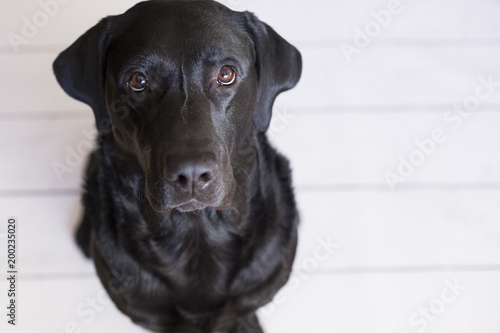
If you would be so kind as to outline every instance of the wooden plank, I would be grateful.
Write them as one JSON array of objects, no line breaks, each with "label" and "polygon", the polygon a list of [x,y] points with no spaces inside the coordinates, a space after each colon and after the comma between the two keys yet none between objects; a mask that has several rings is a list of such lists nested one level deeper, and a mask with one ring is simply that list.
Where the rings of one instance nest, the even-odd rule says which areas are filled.
[{"label": "wooden plank", "polygon": [[[403,177],[396,182],[395,187],[414,182],[437,182],[442,183],[465,182],[500,182],[500,157],[491,152],[500,151],[500,140],[496,124],[500,121],[498,112],[486,112],[472,113],[455,130],[455,123],[443,120],[446,109],[441,113],[430,113],[342,114],[328,114],[309,116],[303,113],[293,115],[292,111],[277,111],[278,118],[271,128],[271,135],[277,147],[291,160],[296,185],[359,184],[389,185],[386,180],[386,172]],[[444,142],[435,142],[431,133],[438,129],[442,129],[446,138]]]},{"label": "wooden plank", "polygon": [[[440,113],[417,113],[347,114],[341,113],[312,115],[277,109],[270,133],[275,144],[291,161],[294,172],[295,185],[299,186],[347,184],[369,184],[390,188],[386,180],[386,173],[405,176],[394,186],[425,182],[453,183],[500,182],[500,156],[491,152],[500,151],[500,139],[496,124],[500,122],[500,112],[486,112],[472,113],[456,130],[444,121]],[[0,122],[0,149],[3,153],[4,159],[0,166],[0,182],[2,190],[73,189],[79,188],[87,154],[86,149],[94,142],[90,134],[94,127],[92,118],[86,119],[34,120],[27,123],[21,120]],[[418,153],[426,149],[419,148],[416,142],[429,144],[433,131],[441,127],[447,135],[447,141],[429,146],[429,154]],[[408,169],[410,161],[416,161],[413,172],[400,172]],[[419,158],[424,156],[421,163]]]},{"label": "wooden plank", "polygon": [[[482,332],[494,333],[500,322],[497,313],[500,308],[499,289],[495,287],[499,272],[489,273],[441,273],[393,275],[389,274],[371,275],[373,274],[311,277],[293,285],[289,292],[285,292],[279,302],[267,312],[261,311],[261,321],[265,324],[266,332],[316,332],[320,333],[341,332],[361,333],[366,332],[382,333],[389,332],[416,332],[420,329],[433,333],[466,333],[478,330]],[[427,320],[419,313],[420,309],[427,310],[431,320]],[[449,286],[456,283],[458,287],[455,295]]]},{"label": "wooden plank", "polygon": [[[302,49],[304,64],[303,76],[296,89],[278,96],[277,105],[283,107],[307,108],[328,107],[334,105],[360,105],[364,106],[410,104],[447,104],[451,105],[461,103],[468,97],[475,94],[476,87],[483,85],[480,76],[488,81],[489,76],[496,85],[500,80],[500,66],[497,61],[500,56],[500,47],[468,48],[370,48],[357,55],[351,64],[347,63],[340,50],[336,48],[314,49]],[[1,63],[10,64],[3,69],[4,75],[10,79],[0,81],[0,97],[3,102],[0,112],[61,111],[87,109],[87,106],[72,99],[64,93],[57,83],[52,72],[52,64],[57,54],[39,55],[0,55]],[[481,87],[479,92],[486,96],[480,103],[500,103],[500,89],[490,84],[493,95],[488,93]]]},{"label": "wooden plank", "polygon": [[500,212],[497,203],[500,198],[500,191],[439,191],[379,193],[357,191],[340,193],[304,192],[299,191],[297,197],[301,214],[301,223],[299,249],[295,266],[306,268],[315,265],[329,273],[354,268],[407,267],[412,270],[426,270],[441,266],[499,265],[500,237]]},{"label": "wooden plank", "polygon": [[[4,332],[52,332],[57,333],[82,332],[109,332],[113,331],[137,333],[146,331],[132,324],[129,318],[123,315],[107,297],[97,277],[47,280],[43,279],[25,281],[20,274],[18,284],[18,297],[17,301],[18,307],[18,321],[15,327],[7,324],[5,319],[0,322],[0,329]],[[2,290],[6,290],[7,285],[3,278],[0,286]],[[6,296],[2,294],[2,300],[7,300]]]},{"label": "wooden plank", "polygon": [[[500,276],[499,272],[481,273],[467,273],[446,272],[442,273],[410,274],[381,274],[325,276],[307,276],[289,285],[271,305],[258,312],[266,332],[315,332],[319,333],[342,332],[360,333],[365,332],[383,333],[390,332],[415,332],[426,324],[426,331],[432,333],[463,333],[476,332],[495,333],[500,324],[498,313],[500,309],[500,291],[496,286]],[[12,328],[2,321],[0,325],[3,332],[64,332],[65,325],[73,322],[83,332],[101,333],[114,331],[133,332],[144,332],[118,311],[114,305],[103,301],[102,288],[96,279],[23,281],[20,286],[19,301],[19,326]],[[419,314],[419,308],[429,311],[431,321]],[[1,280],[0,289],[5,290],[6,282]],[[409,317],[419,321],[411,325]],[[95,300],[95,310],[89,305]]]},{"label": "wooden plank", "polygon": [[[341,39],[353,45],[357,27],[365,32],[370,22],[383,22],[386,27],[382,27],[380,33],[372,39],[373,45],[383,46],[385,41],[395,40],[395,44],[422,39],[438,41],[444,39],[454,40],[499,38],[497,15],[500,11],[499,3],[492,0],[482,1],[480,6],[473,2],[468,0],[455,1],[447,0],[437,3],[429,0],[417,1],[402,0],[395,3],[401,4],[387,17],[380,12],[389,10],[391,1],[385,0],[368,1],[356,0],[347,2],[339,1],[316,0],[311,2],[299,2],[289,3],[284,11],[280,2],[269,3],[265,1],[240,1],[239,8],[248,9],[255,12],[261,19],[269,23],[279,32],[293,40],[308,41],[331,41],[336,44],[341,42],[336,40]],[[373,11],[379,15],[374,16]]]},{"label": "wooden plank", "polygon": [[[256,13],[258,17],[272,26],[281,34],[294,42],[309,41],[330,41],[337,43],[339,38],[352,43],[357,27],[363,30],[369,22],[377,22],[372,13],[389,9],[390,0],[378,0],[367,2],[362,0],[340,1],[315,0],[307,2],[299,2],[287,3],[285,10],[281,1],[271,3],[263,0],[246,1],[242,0],[221,0],[221,2],[239,11],[248,10]],[[408,39],[413,40],[424,39],[433,40],[496,39],[500,38],[499,27],[497,18],[500,8],[498,2],[491,0],[482,0],[480,5],[469,0],[445,0],[438,3],[430,0],[423,0],[416,2],[401,0],[397,11],[384,21],[389,23],[374,40]],[[34,26],[38,31],[32,35],[28,34],[28,44],[20,46],[21,51],[29,50],[33,46],[52,44],[69,44],[104,16],[120,14],[137,2],[133,0],[101,2],[96,0],[84,1],[67,1],[67,4],[56,6],[45,6],[48,20],[37,17],[40,27]],[[34,16],[40,16],[44,9],[37,0],[26,0],[21,2],[9,3],[5,2],[0,7],[1,12],[7,13],[0,24],[0,44],[5,52],[14,52],[10,45],[8,34],[13,33],[22,36],[23,26],[27,25],[23,18],[34,24]],[[50,0],[43,0],[43,3],[54,3]]]},{"label": "wooden plank", "polygon": [[[10,14],[2,16],[3,20],[0,24],[0,43],[3,47],[4,52],[10,53],[23,52],[33,46],[37,46],[62,44],[69,45],[101,19],[106,16],[120,14],[139,1],[134,0],[114,1],[93,1],[55,0],[27,0],[10,4],[5,2],[0,5],[1,12]],[[18,44],[18,38],[25,38],[26,42],[16,47],[12,46],[11,40],[15,40],[14,44]]]},{"label": "wooden plank", "polygon": [[0,178],[1,190],[12,190],[69,189],[80,188],[82,172],[85,166],[88,150],[94,143],[92,132],[94,120],[90,119],[52,120],[42,120],[26,121],[20,120],[0,122],[0,149],[5,156],[0,166]]},{"label": "wooden plank", "polygon": [[71,98],[67,95],[58,84],[52,70],[52,64],[57,55],[57,53],[46,55],[6,55],[0,56],[0,59],[3,63],[2,69],[7,76],[12,79],[0,81],[0,99],[3,103],[0,107],[0,112],[5,113],[38,111],[37,112],[67,111],[89,109],[86,105]]},{"label": "wooden plank", "polygon": [[[16,198],[2,198],[0,209],[3,218],[9,216],[15,216],[17,220],[18,231],[17,235],[18,245],[18,270],[21,275],[51,274],[53,276],[65,276],[65,274],[86,273],[94,272],[93,265],[90,260],[86,259],[77,246],[74,235],[81,216],[80,196],[74,195],[72,196],[62,196],[40,198],[34,197]],[[6,228],[3,224],[0,228],[0,234],[6,232]]]},{"label": "wooden plank", "polygon": [[[395,47],[379,48],[371,47],[351,57],[352,62],[348,63],[342,52],[337,48],[302,49],[304,66],[303,76],[295,89],[278,97],[278,105],[307,108],[326,107],[333,105],[361,105],[366,106],[404,104],[453,104],[462,103],[469,95],[474,95],[476,87],[481,84],[479,78],[492,76],[493,81],[500,82],[500,66],[496,60],[500,52],[500,48],[495,47],[473,48],[437,48],[417,47],[399,48]],[[498,103],[500,99],[498,86],[493,89],[493,93],[480,102],[484,103]]]},{"label": "wooden plank", "polygon": [[[377,269],[423,271],[450,266],[465,269],[488,265],[500,265],[498,254],[500,250],[500,214],[497,203],[500,198],[500,191],[442,191],[387,193],[359,192],[337,193],[303,192],[299,191],[297,197],[301,215],[300,239],[295,266],[299,271],[313,268],[316,273]],[[89,273],[93,271],[93,265],[81,254],[74,241],[74,231],[80,220],[81,209],[79,195],[70,196],[26,197],[2,198],[0,210],[6,216],[14,215],[19,219],[20,261],[22,274],[62,274]],[[6,233],[2,226],[0,233]]]}]

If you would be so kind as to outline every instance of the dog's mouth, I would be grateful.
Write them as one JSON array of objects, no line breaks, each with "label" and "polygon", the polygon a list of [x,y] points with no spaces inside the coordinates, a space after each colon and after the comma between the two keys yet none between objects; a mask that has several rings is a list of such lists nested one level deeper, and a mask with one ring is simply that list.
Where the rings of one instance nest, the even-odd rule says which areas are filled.
[{"label": "dog's mouth", "polygon": [[178,210],[178,211],[183,213],[187,212],[191,212],[203,209],[208,207],[210,206],[206,204],[193,198],[187,202],[173,207],[173,209]]},{"label": "dog's mouth", "polygon": [[150,204],[154,211],[161,213],[167,213],[174,210],[178,211],[182,213],[194,212],[202,210],[206,208],[212,208],[218,210],[222,210],[228,207],[231,203],[231,201],[226,202],[219,205],[215,206],[205,203],[193,198],[186,202],[172,206],[159,206],[150,201]]},{"label": "dog's mouth", "polygon": [[195,198],[192,198],[186,201],[179,203],[172,203],[168,204],[163,200],[156,197],[152,195],[146,191],[146,197],[150,205],[153,210],[159,213],[167,213],[171,211],[176,210],[183,213],[196,211],[204,209],[211,206],[210,205]]},{"label": "dog's mouth", "polygon": [[199,211],[207,208],[211,208],[217,210],[222,210],[231,205],[232,200],[236,187],[235,181],[234,180],[225,186],[219,186],[212,189],[203,195],[196,194],[186,195],[180,195],[177,193],[170,191],[165,191],[165,187],[161,187],[164,191],[153,192],[146,184],[145,193],[146,199],[152,209],[159,213],[166,213],[175,210],[183,213]]}]

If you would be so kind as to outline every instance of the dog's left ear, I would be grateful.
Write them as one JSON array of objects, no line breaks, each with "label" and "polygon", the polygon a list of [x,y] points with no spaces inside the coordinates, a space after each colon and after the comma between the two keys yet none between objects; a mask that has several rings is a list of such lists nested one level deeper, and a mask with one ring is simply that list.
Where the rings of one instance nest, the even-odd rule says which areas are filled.
[{"label": "dog's left ear", "polygon": [[108,44],[111,27],[111,17],[107,17],[90,29],[57,57],[53,64],[53,70],[59,84],[68,95],[91,106],[95,115],[97,128],[100,132],[105,131],[103,119],[107,117],[104,94],[105,70],[105,57]]},{"label": "dog's left ear", "polygon": [[260,21],[253,13],[245,12],[248,33],[250,34],[254,44],[255,52],[255,62],[259,83],[254,119],[254,125],[258,131],[265,132],[269,126],[272,114],[272,109],[274,101],[278,94],[294,87],[300,79],[302,68],[302,64],[301,55],[299,51],[280,36],[270,26]]}]

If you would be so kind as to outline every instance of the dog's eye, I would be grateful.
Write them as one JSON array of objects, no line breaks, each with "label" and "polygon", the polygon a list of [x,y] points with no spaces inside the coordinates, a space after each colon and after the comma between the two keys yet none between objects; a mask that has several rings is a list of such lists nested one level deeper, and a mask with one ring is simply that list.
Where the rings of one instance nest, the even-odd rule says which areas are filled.
[{"label": "dog's eye", "polygon": [[149,85],[145,76],[141,73],[136,73],[134,74],[133,74],[129,82],[129,85],[132,90],[136,92],[141,92],[145,90]]},{"label": "dog's eye", "polygon": [[226,65],[221,68],[218,74],[218,76],[217,81],[219,85],[226,86],[233,84],[236,78],[236,74],[235,70],[231,67]]}]

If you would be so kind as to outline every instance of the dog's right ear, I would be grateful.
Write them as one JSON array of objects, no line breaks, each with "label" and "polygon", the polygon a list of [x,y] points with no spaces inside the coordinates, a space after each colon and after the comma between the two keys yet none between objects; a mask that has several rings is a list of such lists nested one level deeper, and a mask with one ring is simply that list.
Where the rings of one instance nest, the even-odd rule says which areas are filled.
[{"label": "dog's right ear", "polygon": [[105,66],[106,51],[109,43],[111,27],[111,17],[107,17],[90,29],[59,55],[53,63],[53,69],[58,82],[68,95],[91,106],[95,114],[97,129],[101,131],[102,121],[107,115],[104,96]]}]

